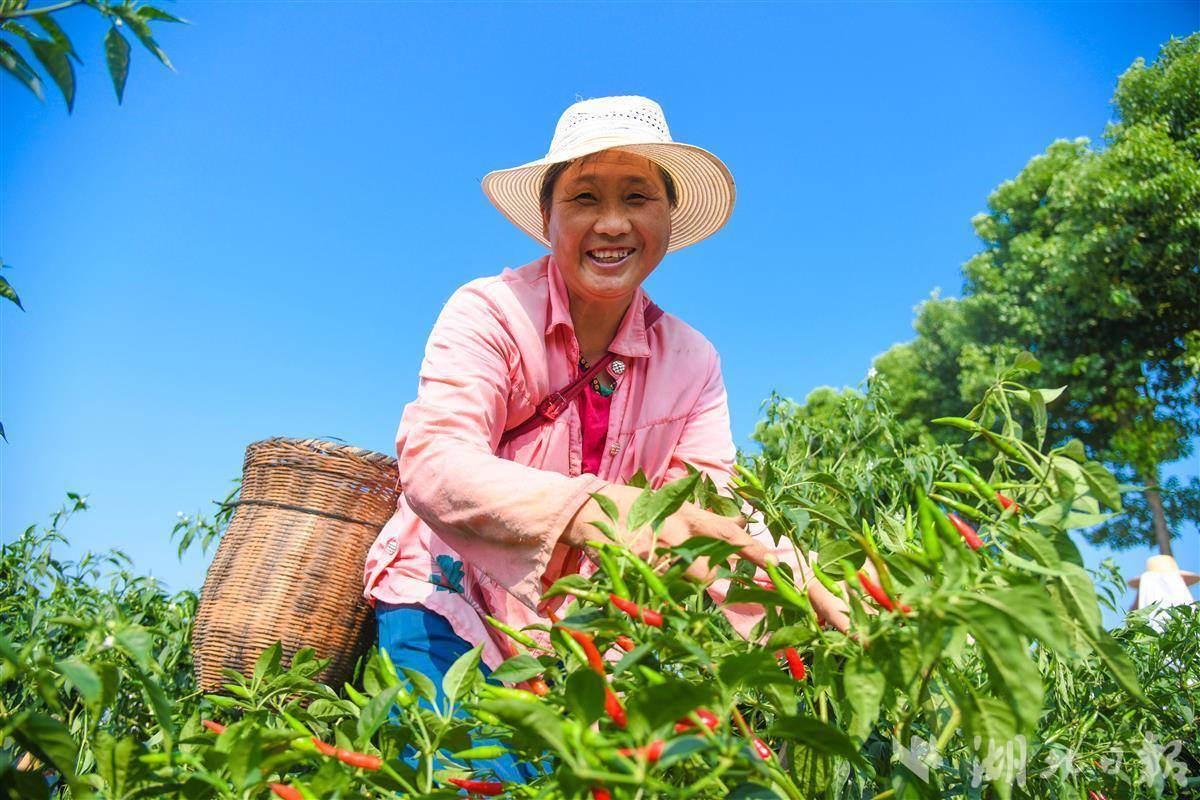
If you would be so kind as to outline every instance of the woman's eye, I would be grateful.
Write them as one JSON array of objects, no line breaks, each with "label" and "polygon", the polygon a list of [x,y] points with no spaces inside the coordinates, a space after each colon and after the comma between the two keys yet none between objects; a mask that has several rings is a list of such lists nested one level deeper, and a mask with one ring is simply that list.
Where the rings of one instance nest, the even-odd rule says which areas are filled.
[{"label": "woman's eye", "polygon": [[594,196],[590,193],[582,193],[571,199],[578,200],[582,199],[595,200]]}]

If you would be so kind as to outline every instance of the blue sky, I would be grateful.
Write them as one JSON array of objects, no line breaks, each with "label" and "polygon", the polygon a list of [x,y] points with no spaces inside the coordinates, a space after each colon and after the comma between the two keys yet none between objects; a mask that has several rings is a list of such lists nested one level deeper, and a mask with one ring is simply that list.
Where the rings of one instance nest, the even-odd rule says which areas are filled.
[{"label": "blue sky", "polygon": [[[702,244],[668,256],[646,284],[652,298],[708,335],[722,355],[736,440],[744,446],[770,390],[801,398],[817,385],[858,385],[876,354],[912,335],[913,307],[937,287],[958,294],[961,264],[979,248],[969,223],[990,192],[1056,138],[1100,137],[1117,77],[1139,56],[1152,60],[1162,42],[1200,28],[1194,3],[664,4],[181,2],[164,5],[192,26],[159,25],[157,37],[178,70],[170,73],[136,44],[124,105],[118,107],[102,63],[103,25],[85,8],[59,16],[84,60],[74,115],[52,94],[44,106],[7,76],[0,80],[0,251],[28,312],[0,303],[0,414],[11,443],[0,446],[0,531],[7,540],[49,516],[71,490],[88,495],[91,508],[67,527],[76,548],[122,547],[146,570],[179,588],[200,586],[207,559],[194,554],[179,564],[167,535],[178,511],[208,510],[239,472],[246,444],[272,435],[331,437],[390,454],[402,407],[413,397],[424,341],[441,305],[459,284],[541,256],[541,246],[504,221],[477,185],[487,171],[543,156],[558,116],[577,97],[640,93],[661,102],[676,139],[707,147],[727,162],[738,184],[738,203],[728,226]],[[1181,564],[1200,572],[1200,549],[1194,530],[1178,546]],[[1141,566],[1145,551],[1120,555],[1128,572]],[[1194,475],[1196,458],[1173,470]]]}]

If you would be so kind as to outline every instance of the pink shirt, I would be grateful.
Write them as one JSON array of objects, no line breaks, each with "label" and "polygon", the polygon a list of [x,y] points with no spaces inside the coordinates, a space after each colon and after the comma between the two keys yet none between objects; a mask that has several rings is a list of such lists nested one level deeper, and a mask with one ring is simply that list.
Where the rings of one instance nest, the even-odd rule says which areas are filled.
[{"label": "pink shirt", "polygon": [[[401,494],[395,512],[370,549],[363,572],[367,602],[418,603],[446,617],[458,635],[473,645],[484,644],[483,659],[492,669],[512,654],[511,644],[482,619],[486,613],[517,627],[548,622],[545,611],[562,605],[563,597],[539,604],[542,589],[567,572],[593,573],[595,565],[558,541],[567,524],[592,493],[610,482],[624,482],[640,468],[655,487],[685,475],[688,462],[711,476],[719,487],[730,481],[735,454],[718,354],[704,336],[668,312],[648,332],[644,323],[645,294],[639,287],[609,349],[628,364],[610,403],[603,445],[594,476],[585,470],[583,422],[578,400],[555,419],[499,446],[501,434],[529,417],[540,399],[576,378],[580,354],[572,323],[565,284],[551,254],[518,268],[469,282],[454,292],[443,308],[428,339],[416,399],[404,408],[396,439]],[[723,607],[728,618],[743,635],[763,615],[759,605],[741,604]],[[763,528],[754,534],[784,560],[795,563],[790,545],[776,549]],[[711,584],[709,592],[720,603],[728,588],[728,580]]]}]

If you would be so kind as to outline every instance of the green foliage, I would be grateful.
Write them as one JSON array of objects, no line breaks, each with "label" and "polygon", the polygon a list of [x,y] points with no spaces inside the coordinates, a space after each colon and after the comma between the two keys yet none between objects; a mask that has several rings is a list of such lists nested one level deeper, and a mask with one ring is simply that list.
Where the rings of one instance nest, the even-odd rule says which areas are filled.
[{"label": "green foliage", "polygon": [[[57,86],[66,103],[69,113],[73,111],[76,81],[72,62],[83,64],[69,37],[59,24],[55,15],[72,6],[89,6],[109,20],[111,24],[103,42],[106,62],[119,103],[123,98],[124,86],[128,75],[130,46],[120,28],[127,27],[160,62],[170,69],[174,69],[165,53],[153,38],[150,23],[156,21],[183,23],[187,22],[155,7],[125,0],[114,2],[110,0],[79,0],[29,8],[26,0],[0,0],[0,32],[8,35],[7,39],[0,36],[0,65],[40,99],[44,100],[43,81],[37,70],[17,49],[17,43],[24,43],[36,61]],[[35,23],[41,30],[41,36],[24,23]]]},{"label": "green foliage", "polygon": [[972,220],[985,249],[966,262],[963,299],[930,298],[918,311],[915,340],[892,348],[876,360],[875,367],[891,384],[907,435],[921,435],[930,419],[951,413],[952,407],[981,391],[997,368],[1027,349],[1036,353],[1048,386],[1070,385],[1048,433],[1052,439],[1079,438],[1091,456],[1112,466],[1124,481],[1141,483],[1145,493],[1137,514],[1119,518],[1093,533],[1094,539],[1119,547],[1155,542],[1169,551],[1170,527],[1199,522],[1200,480],[1161,482],[1161,465],[1189,457],[1200,422],[1200,226],[1200,34],[1165,44],[1156,63],[1148,67],[1139,59],[1120,79],[1113,101],[1120,118],[1106,130],[1106,147],[1095,150],[1086,139],[1058,140],[988,198],[988,211]]},{"label": "green foliage", "polygon": [[[1112,633],[1101,627],[1100,605],[1118,597],[1115,569],[1095,584],[1067,533],[1122,510],[1117,482],[1076,443],[1049,448],[1017,415],[1041,419],[1049,392],[1019,382],[1039,365],[1026,355],[991,384],[968,415],[941,420],[957,442],[907,440],[881,380],[865,393],[821,391],[804,407],[775,398],[759,431],[764,453],[740,464],[735,495],[756,508],[772,534],[804,553],[816,548],[826,572],[853,579],[834,588],[849,598],[853,625],[849,636],[822,625],[806,599],[776,570],[772,592],[720,541],[698,538],[659,552],[650,563],[616,543],[605,544],[598,573],[561,580],[547,593],[573,595],[557,628],[589,636],[611,657],[599,675],[576,638],[537,627],[510,633],[513,655],[494,675],[509,681],[545,680],[543,695],[483,682],[477,670],[480,647],[465,654],[444,677],[445,702],[434,708],[434,684],[375,652],[341,690],[314,682],[323,664],[305,649],[286,662],[278,644],[263,652],[249,675],[230,672],[222,694],[200,697],[192,684],[188,644],[196,597],[167,594],[150,579],[133,577],[121,553],[61,563],[51,553],[70,514],[87,507],[78,495],[40,535],[31,528],[3,549],[0,609],[0,787],[9,797],[263,798],[281,783],[305,797],[454,797],[453,779],[490,779],[475,765],[500,753],[493,739],[544,773],[533,784],[503,786],[510,797],[581,798],[603,786],[615,796],[786,798],[1083,797],[1090,791],[1121,798],[1179,797],[1200,788],[1194,697],[1200,678],[1200,617],[1193,608],[1175,609],[1157,633],[1140,613]],[[630,514],[639,525],[655,527],[687,498],[728,511],[737,504],[695,474],[656,490],[647,488]],[[704,589],[683,576],[692,559],[707,556],[731,585],[725,602],[759,604],[765,614],[748,641],[735,634]],[[853,572],[869,558],[896,610],[881,610]],[[952,508],[973,520],[984,545],[972,550],[943,513]],[[664,616],[658,628],[608,602],[610,591]],[[986,450],[991,458],[986,478],[966,467],[966,449]],[[797,650],[807,667],[801,679],[777,658],[785,647]],[[30,755],[52,772],[54,787],[16,763]],[[613,508],[602,522],[616,535],[630,526]],[[222,530],[220,524],[189,520],[180,531]],[[417,755],[415,770],[399,758],[406,748]],[[1021,505],[1006,508],[997,490]]]}]

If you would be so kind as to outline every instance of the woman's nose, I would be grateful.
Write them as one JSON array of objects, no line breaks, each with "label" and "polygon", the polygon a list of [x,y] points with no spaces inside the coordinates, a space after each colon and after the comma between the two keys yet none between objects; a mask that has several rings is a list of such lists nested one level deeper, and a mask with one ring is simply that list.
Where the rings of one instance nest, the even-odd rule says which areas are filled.
[{"label": "woman's nose", "polygon": [[620,204],[609,205],[602,209],[594,227],[596,233],[611,235],[619,235],[631,231],[631,224],[628,216],[620,206]]}]

